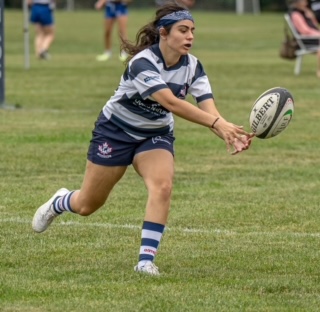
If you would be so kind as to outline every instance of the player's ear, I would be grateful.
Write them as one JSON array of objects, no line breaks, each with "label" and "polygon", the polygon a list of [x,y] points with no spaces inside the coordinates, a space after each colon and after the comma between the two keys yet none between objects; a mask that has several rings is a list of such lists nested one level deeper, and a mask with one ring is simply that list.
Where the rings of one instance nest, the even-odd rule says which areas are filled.
[{"label": "player's ear", "polygon": [[159,35],[161,39],[166,39],[167,35],[167,30],[166,32],[165,28],[161,27],[159,31]]}]

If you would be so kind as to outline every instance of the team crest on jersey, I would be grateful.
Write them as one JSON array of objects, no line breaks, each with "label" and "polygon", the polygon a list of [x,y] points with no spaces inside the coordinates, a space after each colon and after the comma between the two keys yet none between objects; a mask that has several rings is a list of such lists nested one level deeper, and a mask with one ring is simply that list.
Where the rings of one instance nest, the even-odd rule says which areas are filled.
[{"label": "team crest on jersey", "polygon": [[179,98],[183,98],[183,100],[186,96],[187,92],[187,86],[186,85],[180,90],[179,97]]},{"label": "team crest on jersey", "polygon": [[111,154],[113,149],[112,148],[106,141],[105,143],[104,143],[98,147],[99,152],[96,154],[102,158],[111,158],[112,156]]}]

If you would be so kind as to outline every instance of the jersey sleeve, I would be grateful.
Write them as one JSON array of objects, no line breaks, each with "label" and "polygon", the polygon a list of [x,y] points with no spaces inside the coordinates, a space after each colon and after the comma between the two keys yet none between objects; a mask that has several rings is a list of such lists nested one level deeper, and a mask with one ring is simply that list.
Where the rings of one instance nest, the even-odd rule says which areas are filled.
[{"label": "jersey sleeve", "polygon": [[211,86],[208,78],[205,72],[204,71],[202,64],[197,60],[197,64],[196,64],[192,79],[191,80],[191,84],[188,90],[188,93],[192,95],[196,102],[199,103],[207,99],[213,99],[213,95]]},{"label": "jersey sleeve", "polygon": [[159,71],[155,65],[146,58],[140,58],[133,61],[129,66],[128,76],[134,86],[143,99],[147,98],[154,93],[160,90],[168,87],[164,80],[163,80]]}]

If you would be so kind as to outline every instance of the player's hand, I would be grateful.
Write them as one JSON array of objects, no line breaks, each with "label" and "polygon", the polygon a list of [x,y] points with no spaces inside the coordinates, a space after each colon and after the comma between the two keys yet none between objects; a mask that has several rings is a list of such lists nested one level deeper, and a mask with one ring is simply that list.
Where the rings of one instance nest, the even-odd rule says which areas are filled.
[{"label": "player's hand", "polygon": [[234,155],[249,148],[251,143],[252,138],[254,137],[254,133],[249,133],[244,130],[242,126],[238,126],[232,123],[228,122],[224,119],[220,117],[214,127],[214,132],[224,140],[226,144],[227,150],[230,154]]},{"label": "player's hand", "polygon": [[231,155],[235,155],[249,148],[252,142],[252,140],[254,136],[253,134],[249,134],[249,136],[243,135],[239,138],[235,138],[233,145],[233,150],[231,153]]}]

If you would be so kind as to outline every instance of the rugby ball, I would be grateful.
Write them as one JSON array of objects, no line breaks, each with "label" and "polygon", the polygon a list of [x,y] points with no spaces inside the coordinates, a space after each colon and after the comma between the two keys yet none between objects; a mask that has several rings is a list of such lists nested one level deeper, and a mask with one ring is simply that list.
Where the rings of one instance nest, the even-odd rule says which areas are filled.
[{"label": "rugby ball", "polygon": [[286,129],[290,122],[292,118],[294,110],[294,100],[291,94],[287,89],[280,87],[276,87],[266,91],[260,95],[253,105],[251,111],[249,120],[250,124],[250,128],[257,138],[264,139],[270,138],[275,136],[279,134]]}]

